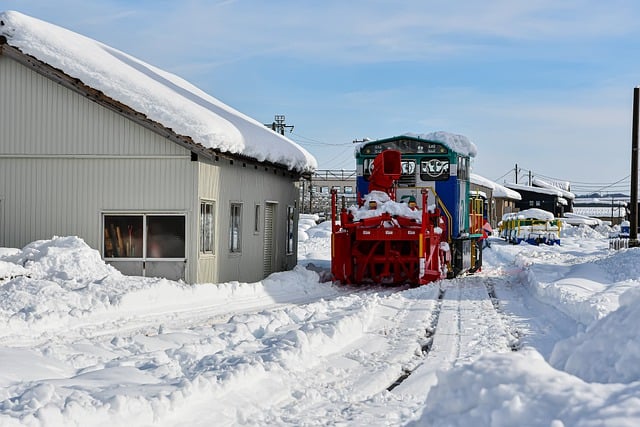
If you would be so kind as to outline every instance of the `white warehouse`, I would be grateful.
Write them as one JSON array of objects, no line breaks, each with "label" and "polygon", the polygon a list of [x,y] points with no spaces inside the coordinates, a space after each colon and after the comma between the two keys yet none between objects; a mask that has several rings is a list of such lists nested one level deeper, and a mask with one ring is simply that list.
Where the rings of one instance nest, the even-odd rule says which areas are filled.
[{"label": "white warehouse", "polygon": [[316,168],[316,160],[297,144],[217,100],[182,79],[96,41],[48,23],[14,12],[0,13],[0,246],[21,247],[34,240],[70,235],[78,236],[102,254],[103,258],[126,274],[182,279],[191,283],[260,280],[272,272],[293,268],[297,262],[298,181]]}]

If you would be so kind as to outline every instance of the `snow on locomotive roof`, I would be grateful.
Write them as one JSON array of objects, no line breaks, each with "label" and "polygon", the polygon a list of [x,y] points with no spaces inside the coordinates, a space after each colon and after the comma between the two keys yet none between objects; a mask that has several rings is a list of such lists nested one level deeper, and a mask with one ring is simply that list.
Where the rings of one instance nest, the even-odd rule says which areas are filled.
[{"label": "snow on locomotive roof", "polygon": [[433,132],[424,134],[408,133],[394,137],[378,139],[379,140],[367,140],[356,147],[356,152],[360,152],[362,148],[368,145],[383,141],[406,137],[439,143],[445,146],[449,149],[459,154],[474,157],[477,155],[477,146],[465,136],[442,131]]},{"label": "snow on locomotive roof", "polygon": [[235,110],[181,78],[144,62],[123,52],[77,33],[14,11],[0,12],[0,34],[7,38],[8,44],[37,59],[61,70],[66,74],[145,115],[149,118],[172,130],[176,134],[190,137],[204,147],[283,165],[290,169],[304,172],[317,169],[317,160],[302,147],[289,139],[267,128],[261,123]]},{"label": "snow on locomotive roof", "polygon": [[432,133],[422,134],[406,133],[405,136],[441,143],[457,153],[471,157],[475,157],[477,154],[477,146],[465,136],[442,131],[430,132]]}]

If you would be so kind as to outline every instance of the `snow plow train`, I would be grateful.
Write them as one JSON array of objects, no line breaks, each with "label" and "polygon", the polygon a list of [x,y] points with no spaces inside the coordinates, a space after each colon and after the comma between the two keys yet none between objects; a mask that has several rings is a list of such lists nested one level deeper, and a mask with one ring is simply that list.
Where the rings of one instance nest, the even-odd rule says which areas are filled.
[{"label": "snow plow train", "polygon": [[462,136],[439,132],[421,136],[406,135],[364,143],[356,151],[357,181],[356,186],[358,205],[347,207],[343,196],[339,207],[339,193],[334,189],[331,193],[332,223],[331,271],[334,280],[344,284],[356,284],[421,285],[481,269],[482,249],[483,202],[470,197],[469,184],[469,157],[475,154],[475,146]]}]

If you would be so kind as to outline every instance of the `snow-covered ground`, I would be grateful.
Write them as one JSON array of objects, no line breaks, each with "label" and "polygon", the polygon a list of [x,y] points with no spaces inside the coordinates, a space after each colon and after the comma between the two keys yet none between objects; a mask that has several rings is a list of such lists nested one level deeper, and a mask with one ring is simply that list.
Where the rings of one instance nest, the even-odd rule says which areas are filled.
[{"label": "snow-covered ground", "polygon": [[165,280],[124,276],[102,262],[98,253],[74,236],[35,242],[22,249],[0,249],[0,388],[0,426],[99,426],[325,425],[526,426],[640,426],[640,249],[609,251],[606,235],[586,228],[566,227],[561,246],[509,245],[494,237],[485,253],[482,273],[413,289],[345,288],[321,281],[329,269],[329,224],[303,220],[299,243],[300,265],[293,271],[274,274],[261,282],[190,285]]}]

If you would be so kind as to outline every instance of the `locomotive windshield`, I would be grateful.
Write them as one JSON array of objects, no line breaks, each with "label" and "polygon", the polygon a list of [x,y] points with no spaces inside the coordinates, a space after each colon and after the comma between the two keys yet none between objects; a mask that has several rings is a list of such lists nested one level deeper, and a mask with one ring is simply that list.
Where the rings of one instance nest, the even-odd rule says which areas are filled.
[{"label": "locomotive windshield", "polygon": [[410,139],[406,139],[402,138],[389,141],[370,143],[362,148],[360,152],[365,155],[376,155],[387,149],[397,150],[404,154],[433,154],[444,155],[448,154],[448,149],[443,145],[439,143],[427,141],[421,141]]},{"label": "locomotive windshield", "polygon": [[[415,175],[416,167],[416,161],[412,159],[403,159],[401,162],[401,166],[402,176],[411,176]],[[363,176],[367,178],[371,175],[372,172],[373,158],[364,158],[363,161]]]},{"label": "locomotive windshield", "polygon": [[425,181],[429,181],[444,180],[448,179],[450,175],[450,166],[448,158],[426,158],[421,160],[420,167],[420,174],[421,180]]}]

